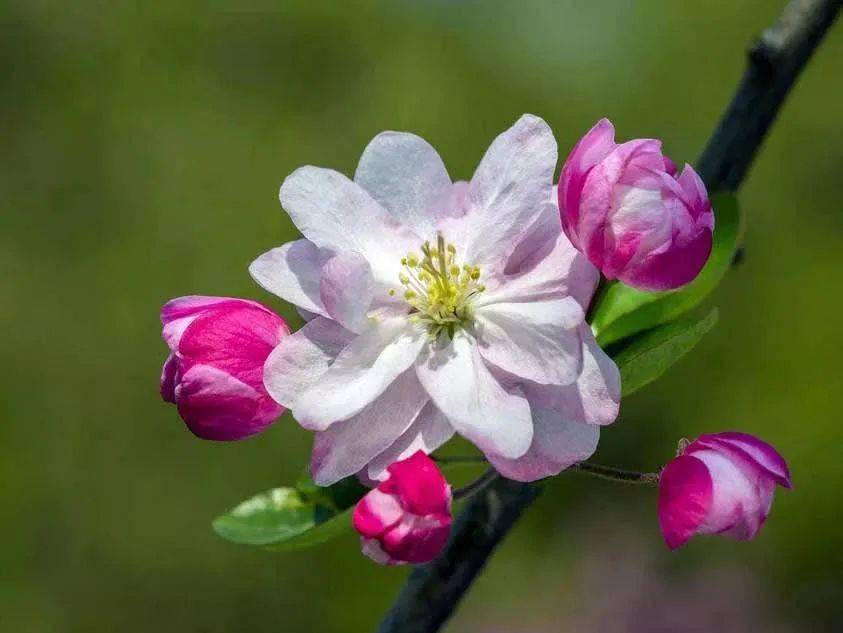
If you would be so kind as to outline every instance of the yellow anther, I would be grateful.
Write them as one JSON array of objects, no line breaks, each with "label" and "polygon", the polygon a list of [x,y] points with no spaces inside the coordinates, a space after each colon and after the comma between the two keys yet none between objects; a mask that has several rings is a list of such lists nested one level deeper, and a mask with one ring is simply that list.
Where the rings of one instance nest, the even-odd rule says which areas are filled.
[{"label": "yellow anther", "polygon": [[[446,242],[443,236],[439,234],[433,247],[430,241],[425,241],[421,246],[422,257],[409,252],[400,260],[404,270],[399,272],[398,277],[404,289],[403,295],[409,306],[408,315],[412,322],[426,325],[429,336],[435,339],[444,333],[453,338],[456,331],[473,319],[472,297],[485,288],[476,282],[480,277],[479,267],[459,263],[455,246]],[[396,290],[391,288],[388,295],[395,296]]]},{"label": "yellow anther", "polygon": [[396,291],[394,288],[390,288],[388,291],[388,295],[390,296],[394,296],[396,295]]}]

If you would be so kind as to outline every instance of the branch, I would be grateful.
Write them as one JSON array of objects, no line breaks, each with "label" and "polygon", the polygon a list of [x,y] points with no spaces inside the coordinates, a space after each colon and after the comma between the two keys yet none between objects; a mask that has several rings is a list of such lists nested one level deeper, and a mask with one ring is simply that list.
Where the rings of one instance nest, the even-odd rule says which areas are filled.
[{"label": "branch", "polygon": [[472,498],[456,520],[449,543],[440,556],[432,562],[414,569],[407,582],[379,629],[379,633],[431,633],[437,631],[450,616],[462,596],[482,569],[490,555],[524,511],[541,492],[537,485],[519,483],[496,476],[493,482]]},{"label": "branch", "polygon": [[[736,190],[742,182],[761,144],[794,82],[840,11],[841,0],[791,0],[773,27],[765,31],[749,52],[748,66],[734,97],[698,162],[698,171],[710,190]],[[538,496],[539,490],[535,485],[512,482],[499,477],[481,493],[473,497],[456,521],[449,544],[436,560],[414,570],[379,629],[380,633],[435,633],[450,615],[494,550],[523,512]]]},{"label": "branch", "polygon": [[725,190],[737,190],[795,81],[841,9],[841,0],[792,0],[785,8],[774,26],[764,31],[758,41],[749,49],[747,67],[732,101],[698,161],[698,171],[710,191]]}]

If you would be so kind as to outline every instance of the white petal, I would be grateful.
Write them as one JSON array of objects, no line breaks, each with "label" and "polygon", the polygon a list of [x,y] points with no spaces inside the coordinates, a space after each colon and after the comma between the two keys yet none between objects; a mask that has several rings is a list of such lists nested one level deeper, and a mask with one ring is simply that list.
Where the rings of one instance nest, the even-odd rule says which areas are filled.
[{"label": "white petal", "polygon": [[490,462],[498,472],[510,479],[527,482],[558,474],[563,470],[590,457],[596,449],[599,438],[599,427],[568,421],[556,411],[534,408],[533,413],[534,431],[532,445],[525,455],[515,460],[504,458],[491,453],[486,454]]},{"label": "white petal", "polygon": [[421,356],[416,368],[420,380],[436,405],[445,415],[456,430],[483,450],[487,450],[512,458],[519,457],[528,449],[532,438],[532,426],[529,405],[521,393],[506,391],[487,368],[472,337],[460,330],[446,347],[429,346],[427,354]]},{"label": "white petal", "polygon": [[369,261],[375,278],[384,283],[395,284],[400,267],[400,258],[420,243],[419,238],[395,219],[361,187],[339,172],[310,166],[298,169],[285,179],[281,187],[279,197],[282,205],[304,236],[318,246],[338,253],[347,251],[360,253]]},{"label": "white petal", "polygon": [[323,430],[338,420],[345,420],[357,414],[385,391],[396,378],[413,364],[426,340],[425,330],[400,317],[373,324],[343,349],[330,367],[313,386],[299,396],[291,408],[294,416],[302,426],[316,430]]},{"label": "white petal", "polygon": [[394,217],[424,239],[434,239],[436,232],[436,219],[446,212],[445,202],[451,190],[451,180],[440,157],[433,147],[423,139],[413,134],[394,132],[385,132],[376,136],[365,149],[360,159],[354,179],[359,184]]},{"label": "white petal", "polygon": [[[584,310],[588,309],[599,278],[599,272],[585,257],[574,248],[561,230],[555,230],[552,236],[544,235],[550,240],[541,243],[540,239],[525,241],[531,254],[518,259],[510,270],[510,262],[507,263],[507,274],[496,279],[494,283],[488,283],[489,289],[478,297],[476,305],[513,301],[522,302],[569,296],[575,297]],[[522,243],[514,254],[519,256],[519,251],[528,250]]]},{"label": "white petal", "polygon": [[261,255],[250,264],[249,271],[255,281],[266,290],[308,312],[326,315],[320,296],[319,287],[320,272],[323,265],[330,258],[330,253],[319,249],[315,244],[303,239],[284,244]]},{"label": "white petal", "polygon": [[325,486],[358,472],[380,453],[389,447],[412,423],[429,399],[413,371],[409,370],[394,380],[387,390],[355,416],[335,424],[325,431],[316,434],[311,465],[311,473],[316,484]]},{"label": "white petal", "polygon": [[387,475],[387,468],[393,463],[407,458],[420,450],[428,454],[432,453],[450,439],[454,434],[454,430],[446,418],[432,402],[428,402],[407,430],[389,447],[371,461],[368,466],[368,477],[372,480],[384,480]]},{"label": "white petal", "polygon": [[476,313],[480,354],[490,363],[513,375],[541,384],[567,385],[576,381],[580,374],[582,361],[581,342],[577,329],[584,319],[584,312],[578,302],[571,297],[556,300],[521,303],[497,303],[479,308]]},{"label": "white petal", "polygon": [[375,284],[369,264],[363,256],[356,253],[344,252],[330,259],[323,267],[320,282],[320,294],[322,302],[328,315],[348,329],[358,333],[365,322],[375,291]]},{"label": "white petal", "polygon": [[476,170],[470,184],[470,210],[460,221],[467,223],[465,261],[489,270],[503,270],[506,261],[518,243],[546,205],[552,202],[552,183],[557,157],[556,142],[548,125],[540,118],[525,114],[508,130],[495,139]]},{"label": "white petal", "polygon": [[522,387],[532,405],[559,411],[565,419],[595,425],[608,425],[615,421],[619,411],[621,392],[620,374],[618,368],[612,360],[597,344],[589,326],[584,322],[579,328],[579,335],[582,342],[582,371],[575,384],[562,387],[551,385],[539,385],[526,382]]},{"label": "white petal", "polygon": [[354,334],[332,320],[322,317],[316,317],[295,333],[282,338],[278,346],[271,352],[264,365],[264,384],[270,395],[279,403],[291,409],[302,393],[315,384],[328,369],[336,357],[354,338]]}]

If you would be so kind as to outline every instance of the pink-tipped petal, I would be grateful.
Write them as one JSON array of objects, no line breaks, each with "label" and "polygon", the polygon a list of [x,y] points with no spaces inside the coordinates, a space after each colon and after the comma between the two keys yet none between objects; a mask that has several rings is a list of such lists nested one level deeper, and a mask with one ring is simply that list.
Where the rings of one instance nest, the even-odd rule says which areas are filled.
[{"label": "pink-tipped petal", "polygon": [[675,549],[685,544],[696,532],[705,519],[712,505],[713,495],[713,484],[707,466],[697,458],[689,456],[680,456],[669,463],[661,473],[659,489],[658,507],[659,523],[665,542],[670,549]]},{"label": "pink-tipped petal", "polygon": [[163,366],[160,383],[160,392],[163,400],[170,403],[175,403],[175,388],[177,384],[178,360],[171,351]]},{"label": "pink-tipped petal", "polygon": [[616,146],[614,139],[614,127],[608,119],[603,118],[577,143],[566,161],[561,173],[558,191],[558,199],[563,229],[574,244],[580,247],[578,232],[580,220],[580,203],[583,186],[590,170],[607,156]]},{"label": "pink-tipped petal", "polygon": [[400,521],[403,515],[404,510],[397,496],[375,489],[364,496],[355,509],[353,516],[353,526],[363,537],[374,538],[380,536]]},{"label": "pink-tipped petal", "polygon": [[382,489],[397,495],[404,499],[405,507],[412,513],[422,515],[426,514],[447,513],[450,506],[450,487],[433,460],[422,451],[418,451],[407,459],[393,464],[387,469],[390,475],[388,480],[382,484]]},{"label": "pink-tipped petal", "polygon": [[761,468],[780,485],[788,489],[792,488],[792,483],[789,468],[783,457],[768,443],[750,434],[739,432],[721,432],[716,434],[702,435],[697,441],[702,444],[714,447],[719,446],[731,448],[742,452],[745,457]]}]

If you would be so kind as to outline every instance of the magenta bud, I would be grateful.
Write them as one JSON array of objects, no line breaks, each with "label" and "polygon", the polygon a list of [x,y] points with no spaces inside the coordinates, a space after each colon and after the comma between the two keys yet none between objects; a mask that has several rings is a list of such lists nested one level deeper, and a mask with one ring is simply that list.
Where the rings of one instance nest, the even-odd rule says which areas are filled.
[{"label": "magenta bud", "polygon": [[212,440],[238,440],[262,431],[279,417],[285,410],[268,395],[263,382],[263,365],[269,354],[289,330],[283,319],[256,302],[233,298],[187,296],[168,301],[161,310],[162,334],[171,351],[163,367],[160,387],[163,400],[176,404],[180,415],[191,431],[200,438]]},{"label": "magenta bud", "polygon": [[558,197],[563,229],[570,240],[608,279],[618,279],[629,286],[648,291],[663,291],[677,288],[692,281],[704,266],[711,252],[714,217],[704,183],[688,164],[677,177],[677,166],[661,153],[661,142],[654,139],[638,139],[619,144],[614,142],[614,127],[608,119],[601,119],[577,144],[567,159],[560,177]]},{"label": "magenta bud", "polygon": [[658,509],[660,527],[667,545],[671,550],[683,546],[694,534],[722,534],[738,540],[749,540],[756,536],[769,514],[773,499],[775,486],[792,487],[789,470],[785,461],[773,447],[752,435],[736,432],[724,432],[719,434],[705,435],[686,446],[683,453],[667,464],[660,475]]},{"label": "magenta bud", "polygon": [[419,450],[409,458],[394,463],[388,467],[389,477],[359,501],[353,516],[354,527],[361,535],[363,553],[381,564],[425,563],[436,557],[443,548],[449,535],[452,521],[451,510],[451,488],[433,460]]}]

